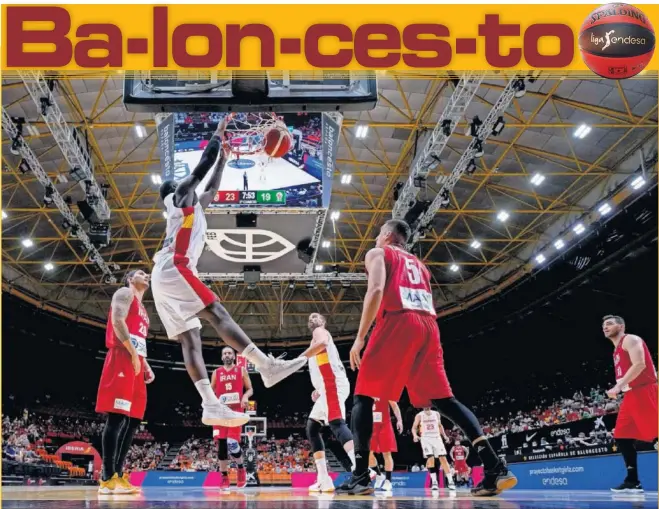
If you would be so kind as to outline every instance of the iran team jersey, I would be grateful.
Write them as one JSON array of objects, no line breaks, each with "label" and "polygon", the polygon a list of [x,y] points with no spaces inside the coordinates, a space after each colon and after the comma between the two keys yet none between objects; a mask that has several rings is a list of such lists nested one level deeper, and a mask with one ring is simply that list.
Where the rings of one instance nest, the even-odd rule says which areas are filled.
[{"label": "iran team jersey", "polygon": [[340,387],[349,386],[349,382],[346,373],[345,369],[342,363],[337,349],[331,337],[326,349],[309,359],[308,364],[312,384],[314,388],[325,395],[329,389],[334,389]]},{"label": "iran team jersey", "polygon": [[[646,343],[642,341],[644,352],[645,366],[639,375],[626,386],[622,388],[623,393],[635,388],[647,385],[657,384],[657,372],[651,355],[647,347]],[[630,368],[632,364],[629,354],[623,347],[623,343],[626,336],[623,337],[614,350],[614,364],[616,381],[620,381]]]},{"label": "iran team jersey", "polygon": [[433,411],[428,414],[425,412],[421,412],[421,438],[426,439],[440,439],[439,427],[440,429],[440,418],[438,412]]},{"label": "iran team jersey", "polygon": [[215,372],[216,378],[214,391],[221,403],[234,407],[234,405],[240,405],[243,395],[244,388],[243,383],[242,368],[236,365],[231,368],[227,368],[221,365]]},{"label": "iran team jersey", "polygon": [[[148,332],[150,322],[146,310],[138,298],[134,297],[132,301],[125,321],[128,328],[131,342],[138,354],[142,357],[147,357],[147,352],[146,339]],[[117,336],[113,328],[112,321],[112,310],[110,310],[108,318],[106,333],[106,348],[110,349],[119,347],[124,348],[121,341]]]},{"label": "iran team jersey", "polygon": [[178,265],[183,265],[196,272],[197,262],[203,251],[207,227],[207,223],[204,211],[199,201],[194,206],[182,208],[176,207],[173,202],[174,192],[164,198],[167,216],[166,236],[161,250],[155,256],[153,261],[157,264],[164,257],[170,255],[174,256],[174,262]]},{"label": "iran team jersey", "polygon": [[465,449],[463,446],[459,445],[458,446],[454,446],[452,453],[454,461],[459,462],[461,462],[465,461],[466,457]]},{"label": "iran team jersey", "polygon": [[387,400],[379,399],[375,399],[373,406],[373,421],[374,425],[391,425],[391,417],[389,407],[389,403]]},{"label": "iran team jersey", "polygon": [[414,311],[434,316],[436,315],[433,302],[430,281],[431,277],[430,273],[423,263],[415,256],[398,247],[385,245],[384,250],[387,278],[382,300],[378,313],[378,317],[382,318],[388,313],[392,313],[404,311]]}]

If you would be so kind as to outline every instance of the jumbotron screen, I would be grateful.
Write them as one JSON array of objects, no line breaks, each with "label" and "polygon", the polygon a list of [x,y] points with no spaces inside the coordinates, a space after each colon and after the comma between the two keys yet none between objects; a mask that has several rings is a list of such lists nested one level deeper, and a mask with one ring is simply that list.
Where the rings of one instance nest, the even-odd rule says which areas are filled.
[{"label": "jumbotron screen", "polygon": [[[323,190],[322,135],[323,121],[321,113],[284,114],[278,117],[286,124],[292,141],[290,150],[281,158],[270,158],[265,154],[231,156],[225,167],[218,192],[211,207],[298,207],[319,208],[323,206]],[[205,147],[225,114],[216,112],[202,113],[174,113],[174,161],[177,175],[188,175],[198,163]],[[233,136],[229,142],[236,148],[247,141],[238,136]],[[211,175],[210,171],[198,192],[204,188]],[[237,113],[234,117],[249,116],[249,113]]]}]

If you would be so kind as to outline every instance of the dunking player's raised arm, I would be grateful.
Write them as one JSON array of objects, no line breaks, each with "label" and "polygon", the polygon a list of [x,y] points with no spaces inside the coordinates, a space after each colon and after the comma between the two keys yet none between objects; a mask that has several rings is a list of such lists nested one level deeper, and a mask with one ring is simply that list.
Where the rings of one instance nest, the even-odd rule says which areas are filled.
[{"label": "dunking player's raised arm", "polygon": [[242,409],[247,409],[249,405],[249,397],[253,396],[254,392],[250,377],[247,370],[244,366],[242,369],[243,385],[244,391],[241,402]]},{"label": "dunking player's raised arm", "polygon": [[[174,205],[179,208],[190,207],[195,205],[197,199],[196,190],[198,186],[203,180],[213,165],[220,154],[220,159],[216,165],[215,172],[204,192],[204,197],[201,203],[204,208],[206,208],[214,196],[220,181],[225,162],[226,156],[222,148],[224,134],[229,118],[227,115],[218,125],[218,127],[202,154],[200,161],[190,175],[178,183],[174,195]],[[210,199],[208,199],[209,189],[211,185],[215,185],[215,192],[210,193]]]},{"label": "dunking player's raised arm", "polygon": [[360,353],[364,346],[366,337],[375,319],[383,297],[386,283],[386,266],[383,248],[373,248],[367,253],[365,261],[365,267],[368,274],[367,292],[364,298],[364,305],[360,322],[358,333],[350,353],[350,361],[353,371],[359,368],[361,362]]},{"label": "dunking player's raised arm", "polygon": [[135,296],[133,292],[130,288],[125,287],[119,289],[113,296],[111,304],[112,326],[117,338],[119,338],[123,345],[130,353],[135,375],[139,374],[141,366],[138,354],[130,339],[130,334],[128,326],[126,322],[132,302]]}]

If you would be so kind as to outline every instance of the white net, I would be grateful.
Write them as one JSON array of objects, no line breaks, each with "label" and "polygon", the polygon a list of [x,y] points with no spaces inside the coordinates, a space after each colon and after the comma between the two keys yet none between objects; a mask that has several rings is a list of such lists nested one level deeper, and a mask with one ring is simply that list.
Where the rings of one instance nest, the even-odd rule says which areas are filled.
[{"label": "white net", "polygon": [[263,152],[265,141],[265,133],[274,128],[282,128],[288,130],[282,118],[273,113],[264,112],[262,113],[233,113],[227,126],[226,131],[230,149],[232,153],[238,156],[243,155],[251,155]]}]

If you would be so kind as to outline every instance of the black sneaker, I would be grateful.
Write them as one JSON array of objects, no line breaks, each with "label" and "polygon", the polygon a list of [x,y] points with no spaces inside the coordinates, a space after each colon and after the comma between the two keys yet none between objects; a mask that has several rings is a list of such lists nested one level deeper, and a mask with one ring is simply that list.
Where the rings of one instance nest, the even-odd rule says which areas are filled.
[{"label": "black sneaker", "polygon": [[336,493],[340,494],[363,495],[373,494],[374,490],[371,485],[371,481],[368,469],[360,475],[358,477],[353,473],[349,479],[336,489]]},{"label": "black sneaker", "polygon": [[505,467],[501,465],[491,471],[486,471],[483,480],[471,490],[472,495],[484,497],[487,496],[494,496],[500,494],[502,491],[513,488],[517,483],[517,478]]},{"label": "black sneaker", "polygon": [[625,480],[622,484],[615,488],[611,488],[611,492],[622,493],[643,493],[644,491],[640,483],[640,482]]}]

